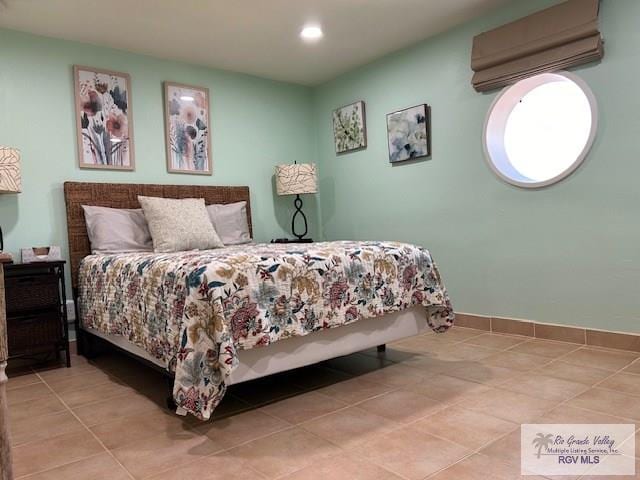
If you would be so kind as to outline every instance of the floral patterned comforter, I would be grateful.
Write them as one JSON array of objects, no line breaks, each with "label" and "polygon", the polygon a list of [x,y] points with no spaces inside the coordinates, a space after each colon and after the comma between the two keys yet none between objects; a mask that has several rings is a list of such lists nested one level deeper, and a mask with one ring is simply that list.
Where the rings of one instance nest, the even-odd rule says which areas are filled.
[{"label": "floral patterned comforter", "polygon": [[175,372],[174,397],[177,405],[201,419],[207,419],[225,394],[225,380],[237,364],[237,351],[267,345],[275,341],[343,325],[419,305],[425,305],[428,325],[436,331],[444,331],[453,324],[453,313],[445,287],[428,251],[418,246],[394,242],[362,242],[345,241],[309,244],[262,244],[234,246],[215,250],[182,252],[165,254],[141,253],[91,255],[84,259],[80,268],[80,317],[83,325],[107,334],[121,335],[165,364],[169,370]]}]

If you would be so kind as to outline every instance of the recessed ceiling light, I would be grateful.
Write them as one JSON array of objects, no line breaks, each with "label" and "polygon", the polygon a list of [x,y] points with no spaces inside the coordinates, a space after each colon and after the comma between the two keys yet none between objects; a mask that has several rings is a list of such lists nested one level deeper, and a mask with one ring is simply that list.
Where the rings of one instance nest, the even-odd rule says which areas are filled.
[{"label": "recessed ceiling light", "polygon": [[301,38],[305,40],[318,40],[323,37],[323,33],[320,27],[315,25],[313,26],[307,26],[303,28],[300,34]]},{"label": "recessed ceiling light", "polygon": [[182,95],[184,96],[180,96],[180,99],[184,101],[194,101],[194,97],[186,95]]}]

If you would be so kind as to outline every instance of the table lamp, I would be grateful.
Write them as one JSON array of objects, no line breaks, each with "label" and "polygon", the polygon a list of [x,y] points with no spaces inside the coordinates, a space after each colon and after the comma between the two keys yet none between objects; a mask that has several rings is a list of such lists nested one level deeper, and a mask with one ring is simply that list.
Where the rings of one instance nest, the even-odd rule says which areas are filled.
[{"label": "table lamp", "polygon": [[[0,193],[19,193],[21,190],[20,151],[13,148],[0,146]],[[11,254],[3,253],[4,248],[2,231],[0,224],[0,262],[12,262]]]},{"label": "table lamp", "polygon": [[[298,164],[294,162],[294,164],[285,164],[276,166],[276,189],[278,195],[296,195],[294,202],[295,210],[292,220],[292,233],[297,238],[296,242],[305,243],[311,243],[312,239],[303,238],[307,235],[308,229],[307,220],[302,210],[303,203],[300,194],[308,194],[317,193],[317,173],[315,164]],[[300,233],[296,230],[296,218],[299,214],[302,218],[304,223],[304,232]]]}]

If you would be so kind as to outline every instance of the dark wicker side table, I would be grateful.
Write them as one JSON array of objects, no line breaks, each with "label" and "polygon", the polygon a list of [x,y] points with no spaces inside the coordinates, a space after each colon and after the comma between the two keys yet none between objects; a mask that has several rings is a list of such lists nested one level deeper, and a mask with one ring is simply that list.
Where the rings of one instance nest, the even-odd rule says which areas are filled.
[{"label": "dark wicker side table", "polygon": [[67,368],[70,366],[69,340],[64,271],[64,261],[22,264],[10,264],[4,266],[5,293],[6,300],[8,345],[9,359],[21,357],[34,357],[39,354],[51,352],[59,358],[61,352],[65,351]]}]

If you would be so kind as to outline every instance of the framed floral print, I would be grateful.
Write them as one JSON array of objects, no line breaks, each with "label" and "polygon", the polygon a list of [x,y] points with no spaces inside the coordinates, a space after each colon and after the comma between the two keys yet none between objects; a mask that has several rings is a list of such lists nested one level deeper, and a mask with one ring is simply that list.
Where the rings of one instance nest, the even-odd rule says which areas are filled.
[{"label": "framed floral print", "polygon": [[165,133],[167,162],[167,170],[171,173],[181,173],[211,175],[212,171],[209,100],[209,92],[207,88],[168,82],[164,82]]},{"label": "framed floral print", "polygon": [[422,104],[391,113],[387,115],[387,125],[389,156],[389,161],[392,163],[415,159],[429,156],[431,148],[430,127],[430,110],[427,105]]},{"label": "framed floral print", "polygon": [[89,67],[74,65],[74,74],[76,123],[79,163],[79,168],[125,170],[134,170],[135,166],[130,78],[129,74]]},{"label": "framed floral print", "polygon": [[333,127],[336,153],[339,154],[366,148],[367,144],[366,131],[365,105],[363,101],[359,101],[336,109],[333,113]]}]

